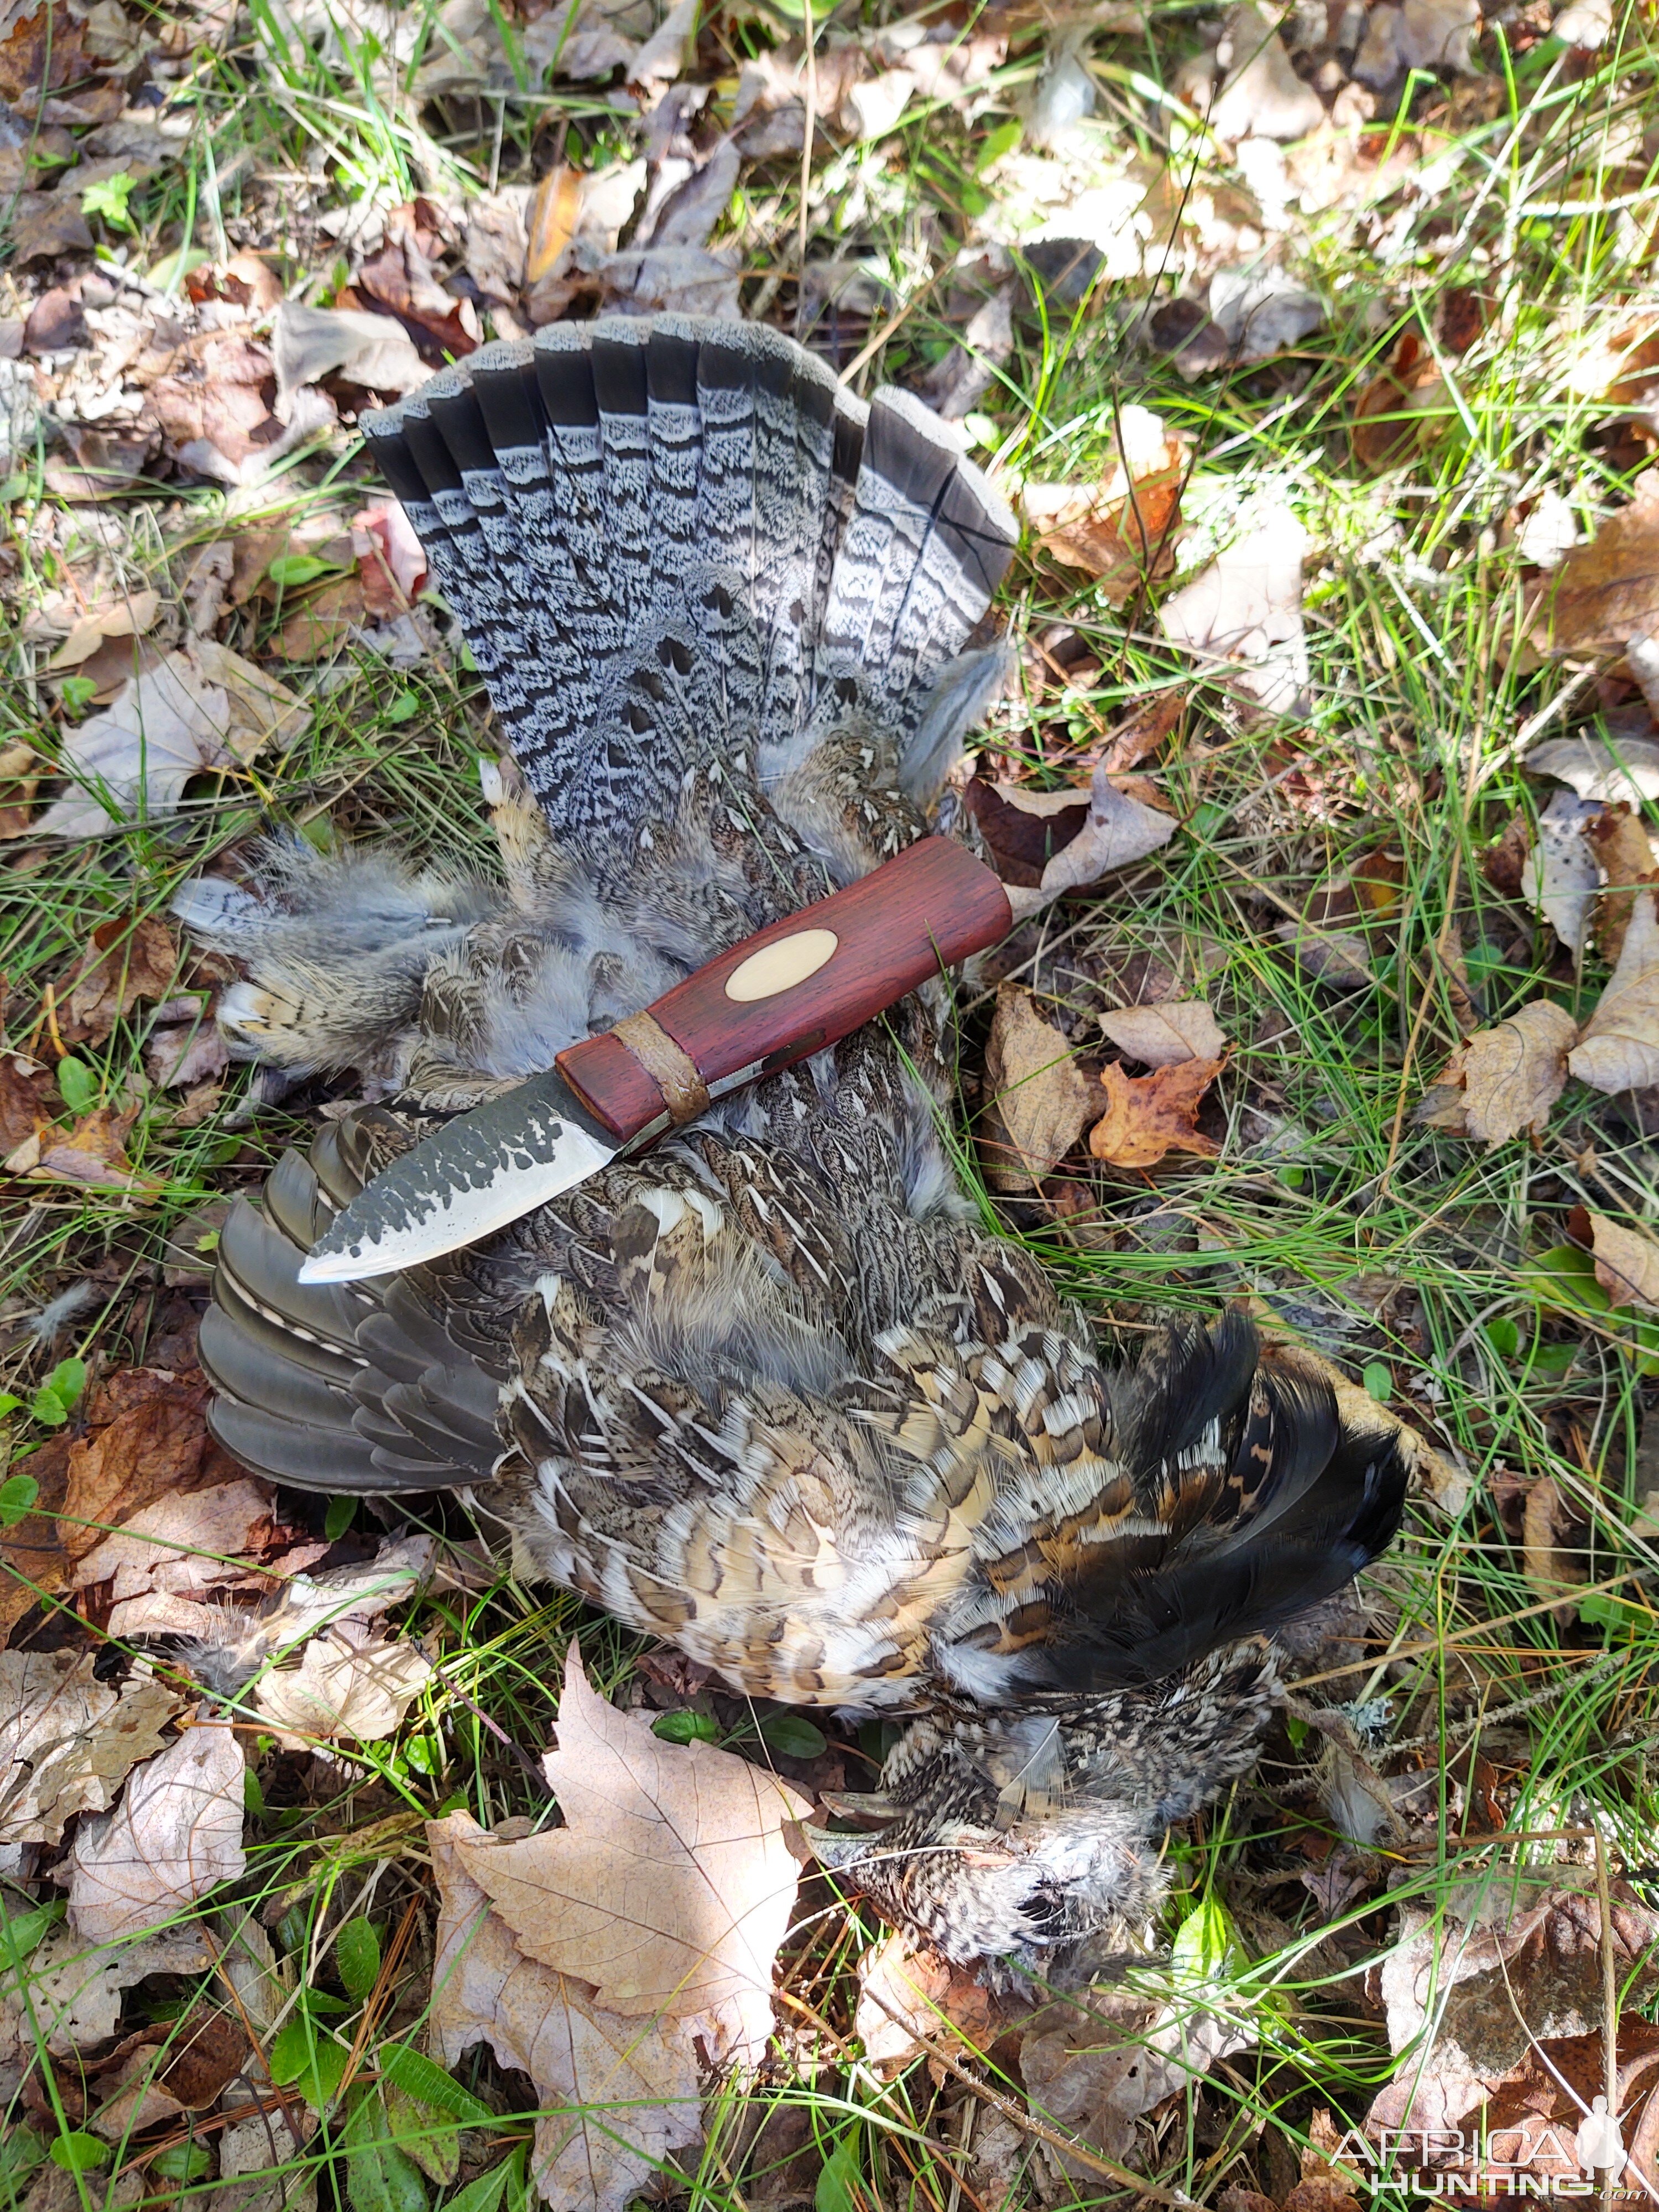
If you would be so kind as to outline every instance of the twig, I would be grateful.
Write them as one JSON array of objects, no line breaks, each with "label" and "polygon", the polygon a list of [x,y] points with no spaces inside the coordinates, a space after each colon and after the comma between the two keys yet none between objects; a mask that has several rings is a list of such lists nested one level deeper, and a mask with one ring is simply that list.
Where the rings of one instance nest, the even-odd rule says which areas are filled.
[{"label": "twig", "polygon": [[[1604,2100],[1609,2120],[1616,2122],[1619,2106],[1618,2022],[1618,1973],[1614,1950],[1611,1893],[1605,1841],[1599,1824],[1592,1814],[1596,1887],[1600,1917],[1600,1951],[1602,1986],[1602,2029]],[[1618,2160],[1602,2168],[1601,2212],[1612,2212],[1615,2185],[1622,2172],[1622,2161]]]}]

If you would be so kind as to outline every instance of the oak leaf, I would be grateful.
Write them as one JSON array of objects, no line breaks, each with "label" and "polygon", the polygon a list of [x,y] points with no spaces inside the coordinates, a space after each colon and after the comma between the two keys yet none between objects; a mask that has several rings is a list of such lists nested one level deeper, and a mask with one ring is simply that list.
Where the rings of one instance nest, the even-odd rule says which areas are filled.
[{"label": "oak leaf", "polygon": [[1224,1053],[1226,1041],[1209,1005],[1201,1000],[1133,1006],[1102,1014],[1100,1024],[1109,1039],[1127,1056],[1153,1069],[1178,1064],[1192,1059],[1218,1059]]},{"label": "oak leaf", "polygon": [[1448,1072],[1449,1079],[1462,1079],[1464,1124],[1468,1134],[1494,1146],[1527,1129],[1541,1130],[1567,1079],[1566,1057],[1577,1036],[1577,1025],[1567,1011],[1545,1000],[1524,1006],[1515,1016],[1464,1041]]},{"label": "oak leaf", "polygon": [[1659,920],[1654,892],[1640,891],[1634,900],[1618,963],[1567,1062],[1571,1073],[1594,1088],[1609,1093],[1659,1084]]},{"label": "oak leaf", "polygon": [[1012,1186],[1028,1188],[1048,1173],[1079,1138],[1097,1103],[1095,1087],[1078,1067],[1066,1039],[1040,1014],[1031,994],[1018,984],[1005,983],[999,990],[986,1060],[986,1086],[1008,1141],[1006,1147],[994,1140],[994,1166]]},{"label": "oak leaf", "polygon": [[781,1778],[704,1742],[674,1747],[654,1736],[644,1715],[620,1713],[589,1687],[574,1643],[568,1654],[558,1718],[559,1745],[542,1762],[566,1820],[565,1827],[510,1844],[482,1839],[458,1846],[467,1873],[483,1889],[528,1957],[592,1984],[601,2007],[626,2014],[732,2010],[752,2027],[770,2017],[772,1960],[789,1921],[799,1871],[783,1831],[810,1812],[810,1802]]},{"label": "oak leaf", "polygon": [[1613,1306],[1636,1304],[1659,1311],[1659,1240],[1648,1231],[1593,1212],[1589,1214],[1596,1280],[1608,1294]]},{"label": "oak leaf", "polygon": [[1144,1077],[1128,1077],[1116,1063],[1107,1066],[1101,1077],[1109,1099],[1108,1111],[1091,1133],[1090,1149],[1095,1157],[1120,1168],[1145,1168],[1156,1165],[1173,1149],[1212,1158],[1220,1151],[1218,1145],[1196,1129],[1196,1115],[1201,1099],[1224,1064],[1220,1058],[1195,1058],[1156,1069]]}]

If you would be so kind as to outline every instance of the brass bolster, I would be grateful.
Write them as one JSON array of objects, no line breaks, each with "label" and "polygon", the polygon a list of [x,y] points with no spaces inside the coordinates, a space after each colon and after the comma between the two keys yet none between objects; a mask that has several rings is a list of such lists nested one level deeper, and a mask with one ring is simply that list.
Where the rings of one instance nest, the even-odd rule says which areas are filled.
[{"label": "brass bolster", "polygon": [[676,1126],[689,1121],[702,1113],[710,1103],[710,1094],[694,1061],[648,1012],[641,1011],[615,1023],[611,1033],[623,1043],[651,1076],[662,1094],[671,1118]]}]

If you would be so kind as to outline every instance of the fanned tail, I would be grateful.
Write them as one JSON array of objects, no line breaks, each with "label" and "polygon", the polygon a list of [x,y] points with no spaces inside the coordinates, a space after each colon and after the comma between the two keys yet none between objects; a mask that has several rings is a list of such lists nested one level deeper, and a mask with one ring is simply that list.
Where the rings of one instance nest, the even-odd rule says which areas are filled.
[{"label": "fanned tail", "polygon": [[868,720],[881,729],[910,799],[927,802],[996,670],[993,655],[957,667],[1010,559],[1018,529],[1006,506],[919,402],[884,390],[866,407],[843,392],[817,361],[766,327],[669,319],[551,326],[535,340],[490,346],[362,426],[371,449],[425,544],[439,585],[456,611],[520,767],[556,836],[616,844],[653,816],[686,772],[708,769],[735,787],[781,779],[838,732]]}]

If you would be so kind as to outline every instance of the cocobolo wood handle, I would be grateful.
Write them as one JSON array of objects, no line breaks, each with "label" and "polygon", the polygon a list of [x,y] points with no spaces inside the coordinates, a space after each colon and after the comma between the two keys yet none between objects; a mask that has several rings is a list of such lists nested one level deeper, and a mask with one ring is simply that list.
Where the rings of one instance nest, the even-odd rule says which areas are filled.
[{"label": "cocobolo wood handle", "polygon": [[557,1069],[589,1110],[624,1143],[655,1125],[690,1120],[717,1097],[836,1042],[945,968],[998,941],[1013,925],[1008,901],[999,878],[958,845],[942,837],[919,841],[866,878],[731,947],[641,1012],[557,1055]]}]

